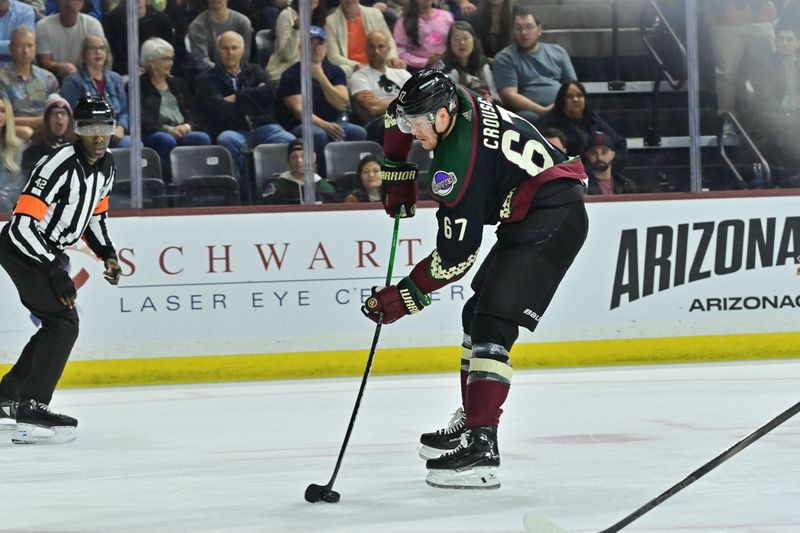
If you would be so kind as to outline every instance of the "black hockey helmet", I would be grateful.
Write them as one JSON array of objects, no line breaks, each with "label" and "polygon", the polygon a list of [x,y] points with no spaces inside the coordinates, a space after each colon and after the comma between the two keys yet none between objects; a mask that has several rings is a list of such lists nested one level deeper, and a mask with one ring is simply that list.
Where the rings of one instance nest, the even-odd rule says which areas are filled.
[{"label": "black hockey helmet", "polygon": [[83,96],[79,100],[74,110],[74,130],[77,135],[85,136],[106,135],[113,135],[116,127],[115,116],[114,110],[103,96]]},{"label": "black hockey helmet", "polygon": [[410,116],[417,116],[437,112],[439,108],[444,107],[450,111],[454,110],[455,98],[455,83],[441,71],[432,69],[423,69],[408,80],[402,87],[397,100],[397,107],[398,113]]},{"label": "black hockey helmet", "polygon": [[[457,105],[455,83],[446,75],[440,71],[432,69],[424,69],[411,77],[402,87],[397,100],[396,112],[398,128],[405,133],[410,133],[415,122],[414,117],[423,117],[436,131],[435,116],[439,109],[443,107],[448,111],[450,117],[447,131],[452,123]],[[437,131],[437,135],[441,142],[442,133]]]}]

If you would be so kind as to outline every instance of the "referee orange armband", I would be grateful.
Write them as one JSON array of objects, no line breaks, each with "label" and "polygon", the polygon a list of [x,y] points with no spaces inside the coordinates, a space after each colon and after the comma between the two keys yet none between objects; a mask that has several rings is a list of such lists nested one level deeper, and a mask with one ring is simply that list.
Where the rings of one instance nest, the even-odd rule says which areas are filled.
[{"label": "referee orange armband", "polygon": [[48,205],[39,198],[28,194],[21,194],[18,200],[14,212],[16,214],[22,214],[30,216],[40,222],[48,210]]}]

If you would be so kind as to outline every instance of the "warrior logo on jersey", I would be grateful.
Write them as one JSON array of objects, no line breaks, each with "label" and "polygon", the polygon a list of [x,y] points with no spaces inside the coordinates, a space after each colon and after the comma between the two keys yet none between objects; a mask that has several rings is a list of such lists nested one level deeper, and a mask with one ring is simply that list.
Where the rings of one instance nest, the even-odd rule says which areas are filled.
[{"label": "warrior logo on jersey", "polygon": [[440,171],[436,171],[433,176],[431,185],[431,189],[433,193],[439,196],[447,196],[452,190],[458,180],[455,174],[451,172]]}]

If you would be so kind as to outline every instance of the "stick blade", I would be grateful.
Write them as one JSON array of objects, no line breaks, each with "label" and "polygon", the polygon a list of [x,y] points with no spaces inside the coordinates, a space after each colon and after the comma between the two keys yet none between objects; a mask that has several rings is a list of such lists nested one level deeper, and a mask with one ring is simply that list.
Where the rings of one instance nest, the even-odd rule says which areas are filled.
[{"label": "stick blade", "polygon": [[539,514],[533,511],[526,514],[523,520],[523,524],[527,531],[533,533],[572,533],[571,531],[556,524]]}]

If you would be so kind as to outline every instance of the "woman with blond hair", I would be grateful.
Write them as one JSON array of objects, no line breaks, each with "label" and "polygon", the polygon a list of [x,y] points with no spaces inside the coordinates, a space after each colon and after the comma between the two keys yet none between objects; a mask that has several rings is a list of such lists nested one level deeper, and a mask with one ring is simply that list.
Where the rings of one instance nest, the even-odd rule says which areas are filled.
[{"label": "woman with blond hair", "polygon": [[22,155],[22,141],[16,136],[15,131],[13,108],[8,98],[4,97],[0,100],[0,213],[6,213],[12,210],[24,183],[19,163]]}]

